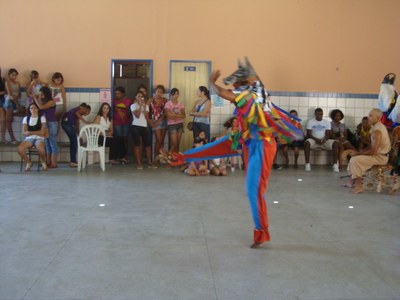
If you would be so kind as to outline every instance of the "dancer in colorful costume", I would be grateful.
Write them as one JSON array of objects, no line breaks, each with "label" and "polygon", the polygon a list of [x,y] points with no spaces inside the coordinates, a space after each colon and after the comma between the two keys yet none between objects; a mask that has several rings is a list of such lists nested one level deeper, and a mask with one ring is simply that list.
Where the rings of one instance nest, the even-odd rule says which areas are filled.
[{"label": "dancer in colorful costume", "polygon": [[275,138],[278,136],[288,141],[294,140],[303,134],[291,123],[290,114],[282,110],[276,106],[270,101],[269,97],[255,71],[246,57],[243,63],[239,61],[239,68],[230,76],[224,79],[224,85],[232,84],[239,93],[237,95],[232,91],[218,86],[216,82],[220,75],[220,71],[215,71],[211,74],[210,81],[211,88],[221,97],[231,102],[236,105],[237,128],[234,128],[231,135],[232,147],[235,149],[242,145],[247,174],[246,181],[247,194],[249,199],[251,211],[254,223],[254,244],[250,247],[255,248],[265,242],[270,240],[269,226],[266,202],[264,196],[267,186],[276,150],[276,145]]}]

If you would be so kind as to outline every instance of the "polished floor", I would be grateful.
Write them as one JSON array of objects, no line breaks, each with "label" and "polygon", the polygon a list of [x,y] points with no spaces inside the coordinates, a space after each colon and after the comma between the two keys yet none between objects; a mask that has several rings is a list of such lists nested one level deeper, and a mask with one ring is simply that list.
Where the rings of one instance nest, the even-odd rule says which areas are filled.
[{"label": "polished floor", "polygon": [[393,195],[369,193],[353,195],[340,185],[340,174],[332,173],[329,167],[315,167],[311,173],[293,169],[273,171],[267,195],[270,218],[272,241],[258,249],[251,249],[252,237],[252,224],[244,188],[244,174],[239,170],[226,177],[204,177],[190,178],[174,169],[152,169],[136,170],[132,165],[107,167],[106,172],[101,172],[98,166],[91,166],[80,174],[66,166],[46,172],[19,173],[19,165],[15,163],[1,163],[0,180],[0,300],[133,299],[311,299],[400,299],[400,194]]}]

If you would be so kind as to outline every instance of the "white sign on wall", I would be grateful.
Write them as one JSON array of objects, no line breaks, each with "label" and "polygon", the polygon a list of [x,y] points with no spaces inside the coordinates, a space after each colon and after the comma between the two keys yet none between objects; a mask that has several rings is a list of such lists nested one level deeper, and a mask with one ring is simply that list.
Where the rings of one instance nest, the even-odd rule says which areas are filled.
[{"label": "white sign on wall", "polygon": [[214,95],[211,95],[212,101],[214,107],[223,107],[224,105],[225,100],[217,95],[216,94],[212,94]]},{"label": "white sign on wall", "polygon": [[106,89],[100,89],[100,96],[99,94],[100,100],[99,98],[100,102],[101,103],[106,102],[110,104],[111,104],[111,90],[108,88],[104,88]]}]

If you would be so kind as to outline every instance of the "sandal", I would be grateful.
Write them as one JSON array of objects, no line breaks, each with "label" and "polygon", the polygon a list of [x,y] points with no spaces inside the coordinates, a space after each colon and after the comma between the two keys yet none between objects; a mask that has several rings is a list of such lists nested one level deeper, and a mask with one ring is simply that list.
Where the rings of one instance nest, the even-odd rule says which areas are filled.
[{"label": "sandal", "polygon": [[32,163],[31,162],[27,162],[29,163],[26,163],[25,171],[27,172],[30,171],[31,167],[32,167]]},{"label": "sandal", "polygon": [[48,167],[46,163],[44,162],[42,162],[42,165],[41,163],[43,171],[47,171]]}]

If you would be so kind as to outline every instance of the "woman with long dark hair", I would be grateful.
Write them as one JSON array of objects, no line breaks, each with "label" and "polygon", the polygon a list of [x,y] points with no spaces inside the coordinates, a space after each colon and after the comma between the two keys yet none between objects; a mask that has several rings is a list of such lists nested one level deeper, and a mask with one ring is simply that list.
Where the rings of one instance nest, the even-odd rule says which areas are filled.
[{"label": "woman with long dark hair", "polygon": [[167,126],[169,135],[169,139],[170,147],[169,151],[174,152],[178,152],[180,143],[181,136],[183,132],[183,123],[185,116],[186,118],[185,109],[183,103],[178,100],[179,96],[179,91],[176,87],[170,90],[170,100],[166,103],[165,107],[165,111],[167,119]]},{"label": "woman with long dark hair", "polygon": [[103,143],[103,139],[106,138],[105,146],[110,148],[109,153],[109,162],[113,164],[117,163],[116,159],[117,159],[116,155],[117,149],[116,141],[113,137],[113,121],[111,113],[111,107],[109,103],[103,102],[100,107],[96,117],[95,118],[94,123],[102,126],[105,131],[106,135],[105,137],[101,136],[99,139],[99,144],[102,145]]},{"label": "woman with long dark hair", "polygon": [[[166,119],[164,112],[165,105],[168,100],[163,96],[165,93],[165,89],[163,85],[158,85],[155,90],[155,94],[154,98],[150,101],[150,110],[151,126],[153,130],[155,136],[154,155],[156,157],[160,154],[159,152],[160,148],[164,145],[164,141],[165,137],[167,124]],[[157,164],[160,162],[156,162]]]},{"label": "woman with long dark hair", "polygon": [[61,125],[68,137],[70,142],[70,167],[73,168],[77,167],[77,152],[78,146],[77,139],[77,135],[79,132],[79,120],[87,124],[91,124],[82,117],[89,115],[91,110],[91,107],[85,103],[81,103],[79,106],[72,109],[63,114]]},{"label": "woman with long dark hair", "polygon": [[45,161],[45,148],[44,141],[45,135],[46,119],[43,115],[39,113],[39,109],[36,103],[31,103],[28,108],[28,114],[23,120],[23,126],[22,133],[25,138],[18,146],[18,153],[25,162],[26,164],[25,171],[31,171],[32,163],[26,153],[26,149],[30,148],[34,146],[37,148],[40,157],[42,162],[42,166],[43,170],[47,170],[47,165]]},{"label": "woman with long dark hair", "polygon": [[48,131],[49,136],[45,139],[46,153],[46,158],[47,164],[49,168],[57,168],[58,148],[57,144],[58,130],[58,124],[56,116],[56,104],[52,98],[52,94],[50,88],[46,87],[41,87],[37,97],[33,92],[32,94],[33,100],[39,108],[46,118],[46,124]]},{"label": "woman with long dark hair", "polygon": [[194,117],[193,124],[193,138],[195,138],[200,132],[204,131],[206,135],[207,142],[211,141],[210,140],[210,125],[211,103],[209,91],[205,86],[200,86],[198,90],[198,100],[196,100],[192,109],[190,115]]},{"label": "woman with long dark hair", "polygon": [[134,146],[134,155],[138,170],[143,169],[142,162],[142,147],[144,147],[148,165],[150,167],[156,167],[152,165],[151,152],[151,146],[150,133],[147,127],[150,122],[149,115],[149,107],[145,101],[145,97],[144,92],[138,91],[135,98],[135,102],[130,107],[133,117],[132,125],[131,129]]},{"label": "woman with long dark hair", "polygon": [[[21,98],[20,83],[17,79],[19,74],[17,70],[12,67],[8,72],[8,76],[5,82],[6,92],[5,104],[4,105],[6,120],[6,128],[8,131],[11,139],[10,144],[17,144],[18,142],[15,137],[13,131],[12,125],[13,117],[13,111],[20,109],[19,99]],[[9,143],[5,140],[4,141],[5,143]]]}]

